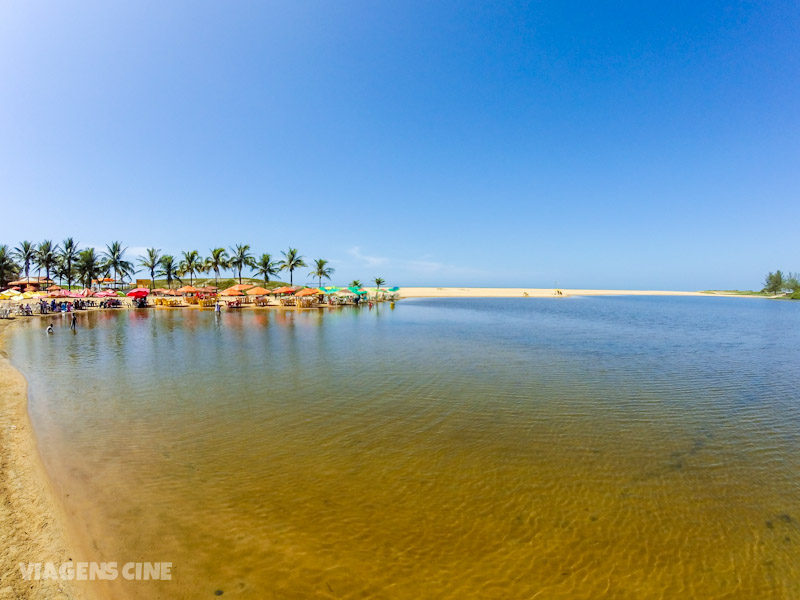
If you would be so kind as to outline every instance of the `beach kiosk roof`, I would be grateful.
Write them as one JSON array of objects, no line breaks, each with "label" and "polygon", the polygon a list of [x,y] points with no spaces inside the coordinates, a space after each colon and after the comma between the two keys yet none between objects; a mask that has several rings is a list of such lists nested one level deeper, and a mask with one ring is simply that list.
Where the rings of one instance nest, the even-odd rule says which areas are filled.
[{"label": "beach kiosk roof", "polygon": [[261,296],[273,293],[272,292],[262,287],[257,286],[249,289],[244,293],[249,296]]},{"label": "beach kiosk roof", "polygon": [[45,277],[26,277],[18,280],[10,282],[9,286],[24,286],[31,289],[28,291],[37,291],[39,288],[54,284],[54,281]]}]

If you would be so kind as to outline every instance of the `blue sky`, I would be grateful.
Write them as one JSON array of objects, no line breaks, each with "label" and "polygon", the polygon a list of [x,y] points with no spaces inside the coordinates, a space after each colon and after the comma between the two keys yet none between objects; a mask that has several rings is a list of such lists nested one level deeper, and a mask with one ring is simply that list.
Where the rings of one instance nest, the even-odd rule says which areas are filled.
[{"label": "blue sky", "polygon": [[768,269],[800,270],[796,227],[800,213],[800,6],[795,2],[730,3],[426,2],[349,2],[4,2],[0,13],[0,244],[72,236],[87,246],[120,240],[134,252],[151,245],[172,253],[243,242],[274,255],[293,245],[307,258],[327,257],[337,270],[335,282],[381,277],[400,285],[486,285],[690,289],[759,287]]}]

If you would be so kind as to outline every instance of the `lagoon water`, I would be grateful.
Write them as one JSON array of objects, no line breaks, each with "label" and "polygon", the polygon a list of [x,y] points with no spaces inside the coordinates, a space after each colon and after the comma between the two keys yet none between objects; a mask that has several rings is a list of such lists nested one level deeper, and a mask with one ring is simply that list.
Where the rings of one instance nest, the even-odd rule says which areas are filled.
[{"label": "lagoon water", "polygon": [[106,597],[159,598],[315,598],[616,598],[799,598],[800,587],[800,303],[735,298],[671,297],[597,297],[553,299],[430,299],[367,308],[300,312],[271,310],[221,314],[195,310],[148,310],[80,315],[76,335],[58,321],[55,335],[46,336],[44,321],[31,320],[9,335],[9,355],[30,381],[30,413],[43,458],[83,548],[75,561],[172,561],[172,581],[87,583],[86,588]]}]

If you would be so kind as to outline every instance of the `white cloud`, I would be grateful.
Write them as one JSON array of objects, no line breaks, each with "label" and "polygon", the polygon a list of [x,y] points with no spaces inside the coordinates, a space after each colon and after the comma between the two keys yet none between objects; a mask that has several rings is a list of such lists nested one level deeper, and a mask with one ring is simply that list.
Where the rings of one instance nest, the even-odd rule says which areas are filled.
[{"label": "white cloud", "polygon": [[390,260],[385,257],[372,256],[363,254],[359,246],[354,246],[348,250],[348,254],[349,254],[358,260],[362,262],[367,266],[375,266],[387,264]]}]

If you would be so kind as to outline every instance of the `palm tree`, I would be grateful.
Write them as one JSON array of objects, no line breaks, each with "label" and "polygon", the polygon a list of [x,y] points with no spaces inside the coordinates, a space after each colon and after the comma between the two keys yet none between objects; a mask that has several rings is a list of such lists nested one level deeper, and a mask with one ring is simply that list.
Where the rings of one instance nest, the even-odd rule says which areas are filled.
[{"label": "palm tree", "polygon": [[236,247],[231,249],[232,253],[231,257],[229,260],[229,266],[236,269],[238,272],[239,285],[242,283],[242,269],[245,267],[255,267],[255,262],[252,256],[249,252],[250,246],[246,244],[243,245],[239,244]]},{"label": "palm tree", "polygon": [[39,269],[39,275],[42,269],[44,269],[46,273],[46,280],[50,280],[50,271],[55,266],[58,253],[58,247],[53,245],[51,240],[45,240],[36,247],[34,259]]},{"label": "palm tree", "polygon": [[160,276],[164,276],[166,280],[169,289],[171,289],[173,279],[176,279],[180,282],[182,282],[179,276],[179,267],[172,255],[165,255],[161,258],[160,263],[161,269],[158,274]]},{"label": "palm tree", "polygon": [[227,251],[223,248],[216,248],[211,250],[211,254],[205,261],[205,269],[210,271],[213,270],[215,274],[215,286],[217,286],[220,274],[220,270],[223,269],[228,268],[228,258]]},{"label": "palm tree", "polygon": [[54,277],[57,278],[59,285],[62,285],[67,274],[64,258],[59,254],[56,258],[56,262],[54,268]]},{"label": "palm tree", "polygon": [[256,273],[263,276],[265,285],[269,283],[270,277],[276,275],[279,270],[278,262],[273,262],[270,254],[264,252],[255,264]]},{"label": "palm tree", "polygon": [[12,254],[7,245],[0,245],[0,289],[5,288],[8,282],[12,280],[12,278],[16,277],[19,271],[19,266],[13,261]]},{"label": "palm tree", "polygon": [[317,277],[319,281],[319,287],[321,287],[321,282],[323,278],[330,279],[332,274],[335,272],[335,269],[327,266],[328,262],[327,260],[319,258],[314,260],[314,268],[309,275],[311,277]]},{"label": "palm tree", "polygon": [[303,257],[298,254],[298,250],[290,247],[287,252],[282,252],[284,259],[278,263],[279,269],[284,270],[288,270],[290,274],[290,285],[293,285],[293,271],[298,268],[302,268],[307,266],[303,259]]},{"label": "palm tree", "polygon": [[35,248],[31,241],[24,241],[16,248],[15,248],[12,254],[16,259],[20,261],[26,279],[29,278],[29,272],[31,264],[35,258]]},{"label": "palm tree", "polygon": [[127,249],[122,247],[120,242],[116,241],[109,244],[103,254],[106,261],[107,268],[113,270],[114,275],[115,286],[119,275],[123,280],[126,275],[134,271],[132,263],[124,259],[124,254]]},{"label": "palm tree", "polygon": [[362,288],[361,287],[362,284],[361,284],[360,280],[353,280],[350,284],[349,288],[350,287]]},{"label": "palm tree", "polygon": [[72,287],[71,286],[73,274],[73,267],[78,258],[79,252],[78,244],[70,237],[63,241],[59,255],[62,263],[62,272],[65,276],[67,280],[68,288]]},{"label": "palm tree", "polygon": [[193,285],[193,277],[195,273],[202,272],[204,266],[198,251],[194,250],[183,252],[183,259],[180,264],[180,271],[184,274],[190,274],[190,285]]},{"label": "palm tree", "polygon": [[381,285],[385,284],[385,280],[384,279],[380,277],[375,277],[374,282],[376,286],[378,291],[380,291],[380,289]]},{"label": "palm tree", "polygon": [[76,264],[76,269],[79,281],[87,288],[91,287],[92,280],[96,279],[102,274],[103,266],[99,258],[95,253],[95,248],[89,248],[80,252]]},{"label": "palm tree", "polygon": [[140,257],[139,264],[143,267],[148,270],[151,276],[151,289],[155,288],[155,278],[156,270],[160,264],[160,249],[148,248],[146,251],[146,256]]}]

